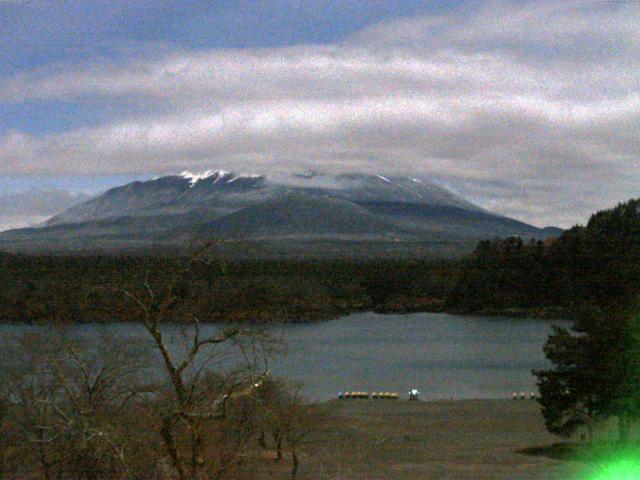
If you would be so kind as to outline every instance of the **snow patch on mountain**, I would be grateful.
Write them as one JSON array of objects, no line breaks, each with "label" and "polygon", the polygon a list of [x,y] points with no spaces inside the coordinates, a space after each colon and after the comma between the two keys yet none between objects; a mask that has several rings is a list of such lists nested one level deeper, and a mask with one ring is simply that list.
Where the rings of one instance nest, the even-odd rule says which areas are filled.
[{"label": "snow patch on mountain", "polygon": [[192,188],[199,182],[213,177],[213,184],[220,183],[224,183],[226,184],[235,182],[237,180],[249,179],[253,180],[264,177],[262,175],[242,173],[239,176],[226,170],[208,170],[203,173],[194,173],[186,170],[178,175],[180,177],[189,180],[189,187]]},{"label": "snow patch on mountain", "polygon": [[223,170],[219,171],[207,170],[206,172],[197,174],[186,170],[179,174],[179,176],[188,180],[189,180],[192,187],[197,183],[202,180],[209,178],[214,175],[220,172],[224,172]]},{"label": "snow patch on mountain", "polygon": [[255,179],[260,178],[263,176],[259,174],[241,174],[239,175],[234,177],[227,181],[227,183],[231,183],[237,180],[242,179]]},{"label": "snow patch on mountain", "polygon": [[222,170],[208,170],[203,173],[194,173],[186,170],[177,175],[180,177],[189,180],[190,186],[191,188],[201,181],[211,178],[213,178],[213,184],[222,183],[231,183],[240,179],[254,179],[261,178],[263,175],[253,174],[244,174],[236,175],[230,171]]}]

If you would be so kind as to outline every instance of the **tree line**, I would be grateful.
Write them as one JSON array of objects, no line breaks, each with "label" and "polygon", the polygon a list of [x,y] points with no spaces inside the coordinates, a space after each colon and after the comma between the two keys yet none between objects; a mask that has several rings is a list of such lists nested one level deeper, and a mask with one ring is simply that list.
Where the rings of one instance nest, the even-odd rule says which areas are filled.
[{"label": "tree line", "polygon": [[[175,321],[185,312],[194,312],[204,321],[230,321],[310,320],[333,318],[356,311],[374,310],[380,312],[443,311],[463,313],[516,315],[545,318],[574,318],[587,305],[606,308],[627,304],[634,293],[639,264],[633,215],[635,200],[613,209],[594,214],[586,225],[573,227],[559,237],[541,241],[525,241],[519,237],[481,241],[468,256],[460,260],[381,259],[373,260],[241,260],[230,258],[199,266],[194,271],[184,303],[184,312],[176,312]],[[156,289],[179,268],[185,257],[173,255],[17,255],[0,253],[0,320],[15,322],[98,322],[131,321],[134,315],[125,299],[112,299],[101,294],[105,287],[124,286],[138,293],[147,276]]]},{"label": "tree line", "polygon": [[637,279],[640,272],[640,222],[638,218],[638,200],[633,200],[613,208],[594,214],[585,226],[576,226],[563,233],[560,237],[542,241],[524,242],[520,237],[480,242],[472,254],[462,262],[459,275],[448,299],[448,304],[463,311],[482,312],[538,309],[551,315],[572,318],[587,306],[618,310],[626,308],[638,293]]},{"label": "tree line", "polygon": [[447,301],[451,307],[470,312],[536,312],[541,316],[573,319],[573,326],[569,329],[556,327],[544,347],[544,353],[551,362],[552,368],[535,372],[540,390],[542,410],[548,429],[557,434],[570,435],[580,428],[586,429],[588,439],[592,439],[598,423],[612,417],[618,419],[618,433],[621,441],[628,441],[634,424],[640,422],[640,319],[640,200],[632,200],[592,215],[586,225],[573,227],[558,238],[546,242],[534,241],[526,243],[519,238],[480,242],[475,250],[461,265],[459,275]]},{"label": "tree line", "polygon": [[[229,321],[313,320],[333,318],[355,311],[410,311],[441,310],[453,277],[452,273],[457,267],[450,261],[402,260],[387,259],[358,261],[354,260],[309,261],[301,260],[248,260],[227,259],[195,267],[180,311],[176,310],[170,321],[179,320],[184,312],[196,313],[201,320],[210,322]],[[121,286],[141,294],[147,277],[154,288],[162,288],[169,277],[179,269],[187,256],[151,255],[134,256],[118,255],[26,255],[0,254],[0,322],[107,322],[136,320],[127,300],[103,295],[110,287]]]}]

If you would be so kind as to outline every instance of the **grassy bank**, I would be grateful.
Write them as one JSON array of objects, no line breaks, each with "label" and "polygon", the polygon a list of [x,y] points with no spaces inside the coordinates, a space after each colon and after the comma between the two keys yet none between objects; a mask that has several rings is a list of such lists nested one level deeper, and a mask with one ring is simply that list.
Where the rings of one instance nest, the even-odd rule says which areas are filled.
[{"label": "grassy bank", "polygon": [[[519,453],[529,448],[553,444],[560,440],[546,431],[537,401],[490,400],[417,402],[374,400],[337,400],[326,403],[333,413],[331,423],[326,425],[307,448],[312,452],[304,466],[301,478],[312,479],[392,479],[396,480],[450,479],[454,480],[503,479],[535,480],[540,479],[570,480],[580,464],[558,460],[545,455],[531,455]],[[274,464],[273,475],[279,473]]]}]

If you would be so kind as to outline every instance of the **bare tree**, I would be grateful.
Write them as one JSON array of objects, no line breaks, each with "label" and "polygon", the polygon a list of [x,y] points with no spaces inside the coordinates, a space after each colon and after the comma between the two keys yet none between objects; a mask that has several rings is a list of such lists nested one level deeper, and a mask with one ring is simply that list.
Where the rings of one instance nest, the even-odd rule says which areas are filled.
[{"label": "bare tree", "polygon": [[291,479],[295,480],[299,471],[300,461],[299,451],[304,444],[309,441],[313,433],[317,431],[326,418],[325,413],[313,404],[306,403],[300,395],[299,387],[290,393],[288,404],[284,414],[284,437],[288,448],[291,453],[292,461]]},{"label": "bare tree", "polygon": [[283,380],[276,378],[268,377],[260,389],[256,391],[256,399],[259,406],[261,442],[266,448],[265,431],[270,436],[276,450],[276,461],[281,461],[283,457],[282,452],[284,436],[284,412],[288,401],[286,397],[288,393],[286,384]]},{"label": "bare tree", "polygon": [[141,361],[141,350],[120,348],[113,338],[97,341],[89,348],[65,337],[63,332],[50,329],[36,334],[27,334],[18,339],[13,348],[4,351],[5,356],[2,375],[3,395],[7,413],[14,432],[13,444],[14,470],[34,472],[34,465],[38,465],[44,479],[64,478],[93,479],[102,478],[139,478],[136,470],[131,466],[130,457],[134,452],[133,437],[126,433],[125,412],[140,396],[152,391],[151,386],[145,386],[142,381],[145,366]]},{"label": "bare tree", "polygon": [[[208,476],[220,477],[236,459],[224,457],[222,463],[213,466],[203,454],[208,447],[205,436],[225,417],[228,401],[249,395],[262,384],[268,372],[267,354],[263,344],[264,336],[252,328],[233,326],[219,329],[213,334],[203,335],[198,318],[186,312],[182,313],[180,336],[183,347],[182,355],[172,352],[165,334],[165,326],[178,306],[187,298],[195,267],[199,265],[210,266],[213,262],[210,254],[213,244],[207,244],[191,256],[184,267],[159,289],[153,287],[147,273],[141,294],[123,289],[116,291],[130,299],[137,308],[139,321],[153,341],[154,348],[158,351],[169,380],[169,388],[165,393],[159,432],[176,475],[181,480],[195,480],[203,477],[205,471]],[[208,369],[231,345],[243,361],[243,367],[227,374],[222,381],[212,382]]]},{"label": "bare tree", "polygon": [[286,448],[290,452],[292,464],[291,469],[291,479],[296,480],[300,465],[300,450],[302,446],[310,437],[313,432],[317,431],[324,420],[325,415],[316,405],[305,402],[300,393],[300,385],[291,386],[281,379],[269,378],[257,392],[257,396],[260,406],[260,414],[261,428],[267,431],[274,443],[276,451],[276,461],[281,461],[283,457],[283,449]]}]

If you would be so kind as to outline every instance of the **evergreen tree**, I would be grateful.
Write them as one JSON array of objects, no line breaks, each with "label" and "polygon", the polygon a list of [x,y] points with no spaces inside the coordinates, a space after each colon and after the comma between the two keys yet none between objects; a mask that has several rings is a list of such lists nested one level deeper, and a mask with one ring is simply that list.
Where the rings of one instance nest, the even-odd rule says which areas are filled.
[{"label": "evergreen tree", "polygon": [[570,284],[575,322],[571,333],[566,329],[556,328],[543,349],[553,368],[536,372],[541,395],[540,402],[548,429],[554,433],[569,434],[579,425],[590,426],[594,418],[618,417],[620,441],[627,441],[631,423],[640,418],[640,322],[637,316],[640,272],[640,201],[632,200],[613,209],[595,214],[586,226],[572,229],[559,240],[553,249],[554,263],[563,265],[563,278]]}]

